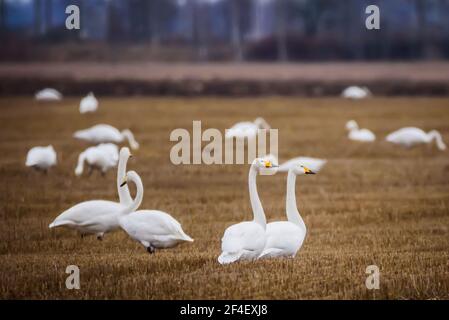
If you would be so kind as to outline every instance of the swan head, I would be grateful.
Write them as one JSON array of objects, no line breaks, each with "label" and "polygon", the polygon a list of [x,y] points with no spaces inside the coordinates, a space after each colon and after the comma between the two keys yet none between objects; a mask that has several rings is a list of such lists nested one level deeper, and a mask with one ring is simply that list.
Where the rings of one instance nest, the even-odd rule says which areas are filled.
[{"label": "swan head", "polygon": [[314,172],[307,167],[299,163],[299,164],[292,168],[294,174],[297,175],[302,175],[315,174],[315,172]]},{"label": "swan head", "polygon": [[357,130],[359,128],[357,122],[354,120],[349,120],[346,124],[346,130],[350,131],[354,130]]},{"label": "swan head", "polygon": [[124,176],[122,181],[120,185],[120,187],[126,186],[128,182],[131,181],[139,180],[140,178],[137,173],[138,172],[132,171],[128,171],[125,176]]},{"label": "swan head", "polygon": [[132,157],[132,155],[129,148],[127,147],[122,147],[120,150],[119,158],[122,159],[126,160]]}]

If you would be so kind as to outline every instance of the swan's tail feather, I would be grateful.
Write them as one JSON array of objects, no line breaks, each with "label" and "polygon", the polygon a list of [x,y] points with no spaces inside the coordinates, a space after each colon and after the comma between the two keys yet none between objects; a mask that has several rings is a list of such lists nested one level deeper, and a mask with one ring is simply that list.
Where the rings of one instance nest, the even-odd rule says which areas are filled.
[{"label": "swan's tail feather", "polygon": [[189,242],[193,242],[195,240],[192,238],[188,235],[187,235],[182,229],[178,231],[179,237],[180,240]]},{"label": "swan's tail feather", "polygon": [[241,256],[241,253],[235,253],[223,252],[218,258],[218,262],[221,264],[229,264],[235,262],[239,260]]},{"label": "swan's tail feather", "polygon": [[73,223],[73,222],[65,220],[57,221],[56,220],[54,221],[50,224],[49,225],[50,230],[52,228],[53,228],[57,227],[62,226],[72,225]]}]

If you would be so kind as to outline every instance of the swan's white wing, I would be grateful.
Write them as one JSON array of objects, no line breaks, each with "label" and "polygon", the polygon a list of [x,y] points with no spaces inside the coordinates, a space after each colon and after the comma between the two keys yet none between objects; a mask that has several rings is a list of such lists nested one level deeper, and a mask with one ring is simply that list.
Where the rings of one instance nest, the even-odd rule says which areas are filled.
[{"label": "swan's white wing", "polygon": [[263,252],[260,257],[263,258],[283,256],[294,256],[301,246],[305,237],[305,232],[300,228],[296,225],[288,221],[280,221],[278,222],[274,222],[267,224],[266,234],[267,238],[265,248]]},{"label": "swan's white wing", "polygon": [[93,220],[91,219],[98,219],[106,215],[114,214],[118,214],[124,207],[118,203],[110,201],[102,200],[93,200],[80,203],[70,208],[62,213],[50,224],[50,228],[58,226],[63,224],[63,222],[69,222],[73,224],[80,225],[88,222]]},{"label": "swan's white wing", "polygon": [[257,223],[253,222],[242,222],[231,226],[227,228],[222,239],[222,251],[224,252],[235,253],[243,250],[254,251],[259,250],[265,246],[265,232],[263,228]]}]

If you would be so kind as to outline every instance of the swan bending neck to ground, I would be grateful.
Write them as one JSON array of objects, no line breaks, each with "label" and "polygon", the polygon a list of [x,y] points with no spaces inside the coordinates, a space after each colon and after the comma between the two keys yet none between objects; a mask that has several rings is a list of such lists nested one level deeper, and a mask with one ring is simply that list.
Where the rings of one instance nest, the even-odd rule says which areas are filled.
[{"label": "swan bending neck to ground", "polygon": [[443,151],[447,148],[444,142],[440,133],[436,130],[432,130],[427,133],[423,130],[419,128],[413,127],[405,127],[391,133],[386,136],[386,141],[397,144],[402,145],[406,147],[411,147],[420,144],[424,143],[429,144],[435,140],[437,146],[439,150]]},{"label": "swan bending neck to ground", "polygon": [[442,138],[441,134],[436,130],[430,130],[432,131],[428,132],[429,142],[433,141],[434,139],[436,142],[436,146],[437,144],[438,149],[442,151],[447,149],[447,147]]},{"label": "swan bending neck to ground", "polygon": [[129,129],[124,129],[126,130],[121,131],[122,136],[128,140],[129,144],[132,149],[138,149],[139,147],[139,145],[135,139],[133,134],[132,133]]},{"label": "swan bending neck to ground", "polygon": [[252,164],[249,173],[249,189],[251,206],[253,213],[253,220],[239,223],[231,226],[226,229],[222,239],[222,244],[221,246],[222,252],[218,259],[219,264],[227,264],[242,260],[253,260],[257,259],[265,247],[266,239],[265,228],[266,230],[266,220],[262,205],[257,192],[256,177],[262,169],[268,169],[273,167],[271,162],[261,158],[256,158]]},{"label": "swan bending neck to ground", "polygon": [[119,199],[120,204],[126,205],[132,203],[133,199],[132,199],[127,183],[121,187],[126,175],[127,162],[132,155],[128,147],[124,147],[120,150],[118,167],[117,174],[117,180],[116,180]]}]

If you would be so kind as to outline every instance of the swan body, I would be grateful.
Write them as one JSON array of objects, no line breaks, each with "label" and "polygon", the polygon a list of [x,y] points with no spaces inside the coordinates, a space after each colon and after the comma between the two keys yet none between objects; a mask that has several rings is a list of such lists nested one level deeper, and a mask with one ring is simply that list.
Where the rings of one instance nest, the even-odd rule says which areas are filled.
[{"label": "swan body", "polygon": [[322,168],[327,162],[327,160],[317,158],[307,157],[298,157],[289,160],[281,164],[278,169],[279,172],[287,172],[292,168],[298,165],[298,163],[299,163],[316,173],[320,171]]},{"label": "swan body", "polygon": [[179,222],[170,215],[164,212],[157,210],[140,210],[119,218],[119,223],[123,230],[126,231],[131,238],[139,242],[152,254],[156,248],[158,249],[171,248],[183,242],[193,242],[193,239],[184,232]]},{"label": "swan body", "polygon": [[139,144],[135,140],[133,135],[130,130],[127,129],[120,132],[119,130],[112,126],[105,124],[99,124],[90,128],[82,130],[77,131],[73,134],[75,138],[87,141],[94,143],[104,143],[109,142],[116,143],[120,143],[127,139],[132,149],[139,149]]},{"label": "swan body", "polygon": [[92,92],[90,92],[87,96],[82,99],[80,103],[79,110],[81,114],[90,112],[94,112],[97,111],[98,107],[98,101]]},{"label": "swan body", "polygon": [[259,129],[270,129],[269,125],[264,119],[259,117],[252,122],[241,122],[237,123],[229,129],[226,130],[225,137],[226,139],[237,138],[246,138],[248,139],[255,138]]},{"label": "swan body", "polygon": [[267,239],[265,247],[259,258],[293,257],[293,258],[302,245],[307,231],[305,224],[299,213],[296,203],[295,189],[296,175],[305,174],[314,174],[314,172],[300,163],[297,163],[295,167],[290,168],[287,179],[287,187],[286,210],[288,221],[280,221],[268,223],[266,229],[266,235]]},{"label": "swan body", "polygon": [[366,98],[370,96],[371,94],[370,90],[366,87],[351,86],[347,88],[342,92],[342,97],[349,99],[357,100]]},{"label": "swan body", "polygon": [[62,100],[62,94],[58,91],[52,88],[47,88],[37,92],[35,95],[35,99],[38,101],[58,101]]},{"label": "swan body", "polygon": [[439,132],[435,130],[433,130],[427,133],[421,129],[414,127],[406,127],[391,133],[386,137],[386,141],[397,144],[407,147],[411,147],[420,144],[430,144],[434,139],[439,150],[446,150],[446,146]]},{"label": "swan body", "polygon": [[351,120],[346,123],[346,129],[349,131],[348,136],[349,139],[354,141],[365,142],[372,142],[376,140],[376,138],[375,134],[371,131],[367,129],[360,129],[356,121],[352,120]]},{"label": "swan body", "polygon": [[257,174],[264,169],[271,168],[274,166],[268,161],[257,157],[253,162],[250,168],[248,181],[249,185],[250,198],[254,219],[251,221],[242,222],[231,226],[226,229],[222,238],[222,242],[221,246],[222,252],[218,259],[219,264],[227,264],[242,260],[254,260],[258,258],[265,247],[266,239],[265,229],[266,227],[266,220],[262,205],[257,192],[256,179]]},{"label": "swan body", "polygon": [[55,151],[52,145],[45,147],[34,147],[29,150],[27,154],[26,161],[25,165],[28,167],[32,167],[38,170],[42,170],[46,171],[51,167],[56,165],[57,161],[57,156]]},{"label": "swan body", "polygon": [[[119,218],[136,210],[142,201],[143,193],[143,187],[136,176],[137,174],[132,171],[127,174],[136,180],[137,192],[135,199],[128,202],[117,202],[102,200],[93,200],[80,203],[70,208],[59,215],[49,226],[49,228],[64,227],[77,230],[83,235],[92,234],[96,234],[100,240],[105,233],[113,231],[119,228]],[[130,155],[128,148],[121,148],[118,175],[123,179],[126,173],[121,171],[126,169],[126,163]],[[129,196],[129,191],[126,187],[118,190],[120,194],[127,191]]]},{"label": "swan body", "polygon": [[119,155],[118,148],[115,144],[109,143],[105,143],[97,146],[87,148],[87,149],[80,154],[78,158],[78,163],[74,173],[78,176],[81,175],[84,169],[84,163],[86,162],[90,168],[90,172],[93,168],[97,168],[104,174],[108,170],[116,166],[119,159]]}]

